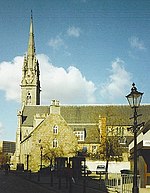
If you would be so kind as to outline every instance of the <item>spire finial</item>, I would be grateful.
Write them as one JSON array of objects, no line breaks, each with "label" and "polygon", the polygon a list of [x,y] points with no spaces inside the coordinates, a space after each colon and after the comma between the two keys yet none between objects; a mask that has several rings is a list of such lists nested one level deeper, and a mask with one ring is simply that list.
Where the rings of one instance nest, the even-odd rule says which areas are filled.
[{"label": "spire finial", "polygon": [[31,21],[33,18],[33,13],[31,8]]},{"label": "spire finial", "polygon": [[33,24],[33,20],[32,9],[31,11],[30,26],[29,36],[28,51],[28,56],[32,56],[30,57],[33,58],[35,54],[35,50],[34,35]]}]

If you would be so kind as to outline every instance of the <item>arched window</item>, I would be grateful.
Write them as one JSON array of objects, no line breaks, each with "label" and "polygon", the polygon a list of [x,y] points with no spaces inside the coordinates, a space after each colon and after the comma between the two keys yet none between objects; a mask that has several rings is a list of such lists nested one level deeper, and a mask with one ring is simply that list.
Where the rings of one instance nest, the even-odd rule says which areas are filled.
[{"label": "arched window", "polygon": [[57,148],[58,146],[58,142],[56,138],[54,139],[53,140],[53,148]]},{"label": "arched window", "polygon": [[53,132],[54,134],[58,134],[58,127],[59,126],[55,125],[53,127]]},{"label": "arched window", "polygon": [[26,101],[27,105],[29,105],[31,104],[31,95],[29,91],[28,90],[27,97],[27,103]]}]

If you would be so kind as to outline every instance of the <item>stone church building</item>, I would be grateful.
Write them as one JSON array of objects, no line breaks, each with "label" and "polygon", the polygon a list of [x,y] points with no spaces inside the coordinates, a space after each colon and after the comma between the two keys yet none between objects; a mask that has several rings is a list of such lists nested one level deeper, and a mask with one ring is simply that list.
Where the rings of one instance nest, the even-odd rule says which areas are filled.
[{"label": "stone church building", "polygon": [[[128,144],[132,137],[132,133],[127,131],[127,128],[133,124],[129,118],[133,113],[128,105],[100,105],[102,104],[94,105],[95,104],[87,105],[60,105],[58,100],[52,100],[51,104],[44,106],[40,104],[40,65],[36,57],[33,26],[33,19],[31,14],[29,38],[27,54],[24,57],[24,61],[22,70],[21,93],[21,109],[18,113],[18,125],[16,135],[16,150],[13,159],[14,166],[18,163],[23,163],[26,170],[38,171],[41,165],[49,165],[51,158],[62,156],[65,157],[71,157],[77,155],[77,153],[87,153],[92,156],[96,154],[104,136],[108,135],[112,129],[120,138],[120,144]],[[150,105],[141,105],[139,111],[143,116],[139,118],[139,121],[146,122],[150,119]]]}]

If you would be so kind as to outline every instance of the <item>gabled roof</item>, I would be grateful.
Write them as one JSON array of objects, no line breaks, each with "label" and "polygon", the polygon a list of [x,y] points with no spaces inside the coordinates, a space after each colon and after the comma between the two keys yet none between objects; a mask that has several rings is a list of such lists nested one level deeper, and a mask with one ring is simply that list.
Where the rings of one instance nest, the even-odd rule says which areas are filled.
[{"label": "gabled roof", "polygon": [[[128,118],[133,117],[133,110],[127,105],[63,105],[61,106],[60,107],[60,113],[67,123],[73,124],[76,123],[98,123],[100,115],[102,117],[107,117],[107,125],[131,125],[133,124],[133,120]],[[35,106],[25,106],[23,112],[23,116],[22,125],[25,126],[31,126],[33,125],[33,121],[34,115],[39,114],[49,114],[50,110],[50,106],[45,106],[37,105]],[[141,105],[138,110],[138,114],[142,114],[143,115],[138,118],[138,122],[147,122],[150,118],[150,105]]]},{"label": "gabled roof", "polygon": [[46,106],[36,105],[34,106],[25,106],[23,110],[22,124],[23,126],[27,126],[32,127],[33,125],[33,119],[36,114],[41,114],[39,115],[44,114],[49,114],[50,111],[49,106]]},{"label": "gabled roof", "polygon": [[143,134],[144,134],[148,131],[150,130],[150,119],[144,126],[142,130]]},{"label": "gabled roof", "polygon": [[[133,110],[127,105],[88,105],[86,106],[61,106],[61,114],[68,123],[91,123],[98,122],[99,120],[99,116],[103,117],[107,117],[107,125],[131,125],[133,124],[133,120],[129,118],[133,116]],[[140,122],[142,121],[147,122],[150,118],[150,105],[141,105],[138,110],[138,114],[142,114],[144,116],[139,117],[138,121]]]}]

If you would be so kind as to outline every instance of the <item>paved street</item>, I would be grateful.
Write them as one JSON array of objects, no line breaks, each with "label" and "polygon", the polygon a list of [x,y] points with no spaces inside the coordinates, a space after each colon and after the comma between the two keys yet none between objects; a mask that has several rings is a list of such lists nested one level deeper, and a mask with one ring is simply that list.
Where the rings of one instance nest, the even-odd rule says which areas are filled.
[{"label": "paved street", "polygon": [[[58,183],[55,184],[54,182],[53,187],[50,186],[50,178],[48,177],[41,177],[40,181],[37,180],[37,177],[31,181],[29,179],[21,177],[19,174],[19,176],[14,173],[10,173],[7,175],[2,171],[0,171],[0,193],[71,193],[77,193],[75,192],[82,193],[84,192],[89,193],[106,193],[107,191],[102,187],[96,188],[97,186],[95,183],[94,188],[92,184],[90,186],[90,181],[86,182],[86,191],[83,190],[83,185],[79,183],[72,184],[72,187],[70,191],[69,186],[67,190],[65,183],[62,182],[62,186],[60,190],[58,187]],[[149,193],[150,191],[150,189],[148,189],[142,188],[144,189],[140,189],[140,193]]]},{"label": "paved street", "polygon": [[[83,183],[84,182],[74,183],[72,181],[72,184],[71,189],[69,185],[67,189],[66,187],[66,183],[63,179],[62,181],[61,188],[59,188],[58,182],[58,178],[55,178],[54,181],[53,185],[51,188],[50,181],[50,176],[45,177],[43,176],[40,177],[40,181],[38,181],[37,175],[33,177],[33,175],[31,178],[27,177],[24,176],[27,174],[17,174],[17,172],[11,173],[10,172],[7,176],[3,171],[0,171],[0,193],[78,193],[76,192],[81,193],[104,193],[108,192],[106,190],[102,190],[98,184],[93,186],[93,184],[88,184],[91,182],[86,183],[85,188],[86,186],[86,190],[84,192]],[[57,183],[56,181],[57,179]],[[98,185],[98,189],[97,187]]]},{"label": "paved street", "polygon": [[15,175],[13,174],[5,175],[5,173],[1,171],[0,172],[0,192],[3,193],[57,193],[57,191],[53,190],[49,190],[45,187],[40,186],[39,184],[31,182]]}]

